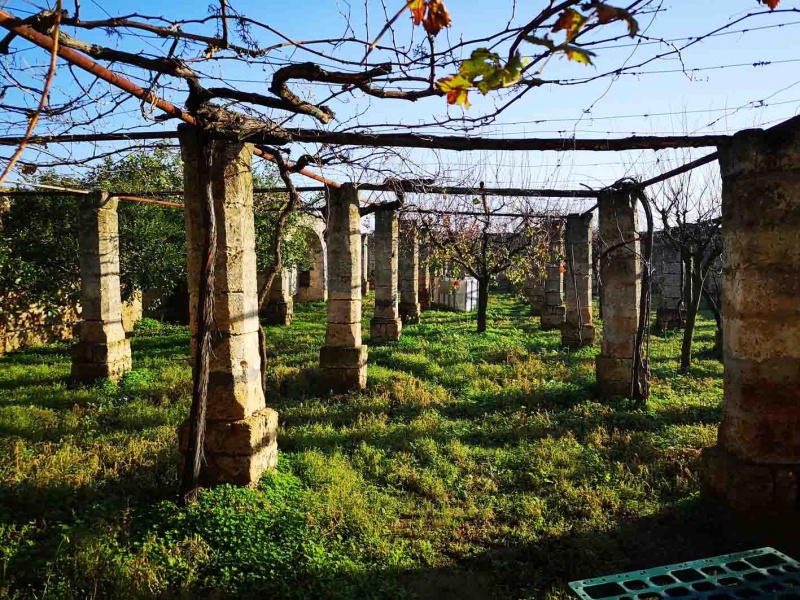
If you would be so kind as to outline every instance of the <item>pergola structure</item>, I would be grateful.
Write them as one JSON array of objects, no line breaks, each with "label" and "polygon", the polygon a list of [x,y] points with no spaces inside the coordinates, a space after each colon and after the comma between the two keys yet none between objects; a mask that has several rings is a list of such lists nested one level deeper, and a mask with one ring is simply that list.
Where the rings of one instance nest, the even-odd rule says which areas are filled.
[{"label": "pergola structure", "polygon": [[[194,399],[191,416],[181,435],[187,468],[201,483],[251,483],[276,463],[277,414],[268,408],[261,388],[251,160],[253,154],[276,160],[263,146],[301,141],[414,148],[591,151],[717,146],[717,152],[650,181],[614,183],[599,191],[551,190],[507,190],[509,195],[596,197],[601,237],[604,326],[596,369],[599,395],[647,396],[646,336],[649,313],[649,239],[639,235],[637,204],[649,208],[642,192],[647,186],[718,158],[723,180],[725,399],[718,445],[706,453],[705,482],[735,507],[795,510],[800,494],[800,306],[796,300],[800,292],[800,117],[766,130],[747,130],[732,136],[681,136],[600,140],[504,140],[406,134],[368,134],[297,130],[247,133],[204,129],[197,118],[68,48],[54,49],[52,39],[0,12],[2,26],[183,121],[177,132],[34,138],[31,142],[178,137],[184,162],[187,257],[194,366]],[[328,324],[319,364],[327,387],[339,391],[365,387],[367,352],[361,333],[362,261],[358,189],[416,192],[437,191],[419,183],[364,185],[331,181],[303,167],[297,171],[323,183],[328,197]],[[86,237],[82,246],[82,297],[85,308],[74,372],[117,376],[130,368],[129,354],[119,336],[119,289],[115,267],[115,198],[92,195],[84,205]],[[562,328],[565,343],[582,344],[591,339],[591,219],[585,214],[567,215],[566,254],[569,258],[567,306],[563,306],[562,278],[553,261],[541,317]],[[379,308],[373,320],[377,334],[388,340],[400,335],[400,320],[414,321],[419,301],[414,297],[417,266],[414,244],[395,262],[398,224],[394,208],[380,210],[376,230],[376,279]],[[15,144],[21,140],[7,137],[2,143]],[[561,239],[552,253],[560,252]]]}]

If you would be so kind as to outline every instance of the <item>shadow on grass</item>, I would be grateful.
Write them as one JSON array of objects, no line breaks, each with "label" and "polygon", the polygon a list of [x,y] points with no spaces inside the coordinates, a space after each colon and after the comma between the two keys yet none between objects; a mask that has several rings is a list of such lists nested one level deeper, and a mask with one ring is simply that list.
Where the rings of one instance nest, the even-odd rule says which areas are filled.
[{"label": "shadow on grass", "polygon": [[[488,598],[543,598],[548,594],[556,594],[561,598],[571,597],[566,584],[571,581],[671,564],[764,546],[774,546],[790,555],[800,556],[800,541],[780,522],[749,521],[733,515],[723,507],[713,503],[692,499],[651,516],[626,522],[607,531],[575,531],[568,535],[546,538],[534,544],[515,547],[500,547],[477,555],[449,568],[400,572],[395,574],[411,598],[469,599]],[[597,563],[602,563],[604,570],[598,571]]]}]

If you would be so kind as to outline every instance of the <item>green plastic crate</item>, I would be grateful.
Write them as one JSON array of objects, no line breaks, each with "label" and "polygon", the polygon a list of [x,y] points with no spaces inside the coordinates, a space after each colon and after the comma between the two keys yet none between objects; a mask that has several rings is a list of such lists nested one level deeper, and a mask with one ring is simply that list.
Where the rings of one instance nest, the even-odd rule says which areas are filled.
[{"label": "green plastic crate", "polygon": [[783,600],[800,600],[800,563],[769,547],[759,549],[649,569],[573,582],[568,583],[576,596],[584,600],[649,600],[679,598],[685,600],[736,600],[744,598]]}]

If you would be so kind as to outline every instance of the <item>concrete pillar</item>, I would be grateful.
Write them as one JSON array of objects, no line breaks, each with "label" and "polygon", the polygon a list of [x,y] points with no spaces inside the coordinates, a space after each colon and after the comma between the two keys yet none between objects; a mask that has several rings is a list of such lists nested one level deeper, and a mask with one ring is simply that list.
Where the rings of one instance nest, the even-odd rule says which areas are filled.
[{"label": "concrete pillar", "polygon": [[328,292],[328,319],[325,343],[320,354],[320,365],[323,383],[326,389],[339,393],[366,388],[367,377],[367,347],[362,344],[361,318],[362,314],[362,296],[361,259],[362,243],[360,231],[359,199],[356,187],[349,182],[338,188],[329,188],[328,241],[327,247],[329,271]]},{"label": "concrete pillar", "polygon": [[[204,140],[196,129],[181,124],[179,133],[184,169],[187,262],[193,365],[197,350],[199,287],[208,224],[204,207],[207,184],[211,182],[217,237],[211,353],[203,466],[200,479],[203,485],[226,483],[245,485],[257,482],[264,472],[275,467],[277,460],[277,412],[266,407],[261,384],[261,364],[259,352],[257,282],[251,165],[252,145],[236,142]],[[186,453],[188,446],[188,421],[181,430],[181,450]],[[203,149],[210,142],[211,168],[207,166]]]},{"label": "concrete pillar", "polygon": [[431,282],[431,278],[429,264],[429,250],[427,244],[421,243],[419,249],[418,289],[418,296],[421,310],[428,310],[431,306],[431,297],[432,293]]},{"label": "concrete pillar", "polygon": [[627,192],[612,191],[602,194],[599,199],[600,278],[602,282],[603,306],[603,326],[601,354],[596,358],[596,374],[600,398],[607,398],[617,395],[629,397],[632,391],[633,358],[636,332],[638,327],[641,274],[640,245],[638,238],[638,223],[635,199]]},{"label": "concrete pillar", "polygon": [[102,378],[118,380],[132,369],[131,348],[124,331],[120,284],[119,243],[117,205],[119,201],[101,190],[78,198],[79,206],[81,297],[81,320],[77,327],[78,342],[73,345],[71,374],[73,381],[86,382]]},{"label": "concrete pillar", "polygon": [[727,500],[735,509],[797,514],[800,493],[800,119],[796,118],[768,131],[752,130],[737,133],[729,144],[718,148],[722,182],[724,394],[723,411],[717,446],[706,451],[704,458],[704,479],[709,489]]},{"label": "concrete pillar", "polygon": [[400,300],[399,310],[401,318],[404,324],[414,324],[419,322],[420,313],[418,272],[419,268],[419,235],[417,225],[411,221],[401,220],[399,236],[399,278]]},{"label": "concrete pillar", "polygon": [[402,329],[402,322],[399,315],[398,296],[398,223],[397,212],[392,210],[380,210],[375,213],[375,232],[373,237],[375,254],[375,313],[370,323],[371,344],[379,344],[399,340]]},{"label": "concrete pillar", "polygon": [[566,309],[563,299],[564,246],[563,241],[563,232],[560,224],[552,229],[549,245],[549,254],[545,282],[544,280],[545,301],[541,314],[541,330],[548,330],[561,329],[565,321]]},{"label": "concrete pillar", "polygon": [[592,225],[593,215],[590,213],[585,215],[573,214],[567,216],[565,235],[565,257],[566,269],[565,278],[566,320],[562,330],[562,344],[570,346],[591,346],[594,342],[594,333],[592,299]]},{"label": "concrete pillar", "polygon": [[284,268],[274,276],[267,301],[261,309],[260,316],[264,320],[267,325],[280,326],[287,326],[291,324],[293,319],[293,299],[291,287],[292,270]]},{"label": "concrete pillar", "polygon": [[362,297],[367,295],[370,291],[369,272],[369,240],[370,236],[367,234],[362,234],[362,252],[361,269],[362,291]]}]

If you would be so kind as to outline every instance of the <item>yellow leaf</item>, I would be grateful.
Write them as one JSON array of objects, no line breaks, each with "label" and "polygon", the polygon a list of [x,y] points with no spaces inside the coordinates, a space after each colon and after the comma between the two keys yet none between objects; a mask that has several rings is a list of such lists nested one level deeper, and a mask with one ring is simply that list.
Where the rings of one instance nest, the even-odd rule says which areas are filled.
[{"label": "yellow leaf", "polygon": [[568,46],[565,50],[568,59],[583,64],[588,65],[592,64],[591,60],[591,56],[593,56],[593,53],[573,46]]},{"label": "yellow leaf", "polygon": [[468,90],[471,85],[470,81],[460,75],[456,75],[440,79],[437,83],[440,90],[446,93],[447,102],[451,105],[463,105],[467,110],[470,106],[468,98]]}]

